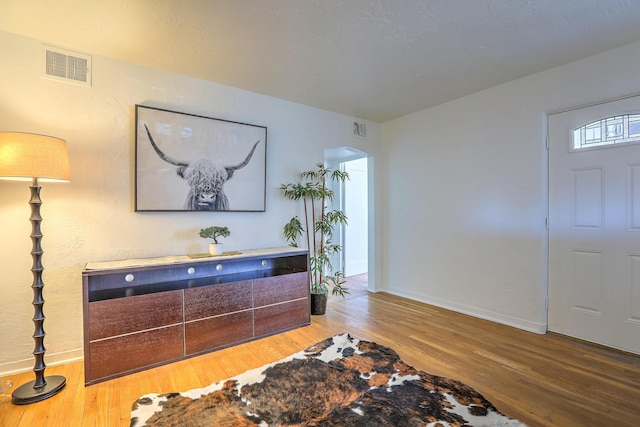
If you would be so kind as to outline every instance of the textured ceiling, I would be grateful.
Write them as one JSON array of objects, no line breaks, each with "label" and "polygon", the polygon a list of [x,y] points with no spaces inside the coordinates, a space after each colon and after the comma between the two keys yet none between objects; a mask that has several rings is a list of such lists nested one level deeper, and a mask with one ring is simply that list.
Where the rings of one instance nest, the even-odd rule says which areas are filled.
[{"label": "textured ceiling", "polygon": [[0,30],[36,38],[62,47],[200,78],[377,122],[382,122],[417,111],[511,80],[640,40],[640,0],[240,0],[56,0],[0,0]]}]

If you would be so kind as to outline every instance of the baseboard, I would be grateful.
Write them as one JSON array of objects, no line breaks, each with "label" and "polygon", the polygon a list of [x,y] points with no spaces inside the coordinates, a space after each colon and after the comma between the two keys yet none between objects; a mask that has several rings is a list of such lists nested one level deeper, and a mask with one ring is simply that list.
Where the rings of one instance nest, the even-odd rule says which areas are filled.
[{"label": "baseboard", "polygon": [[[48,367],[55,366],[78,361],[83,360],[83,351],[80,349],[57,353],[51,353],[47,352],[45,355],[45,363]],[[11,362],[3,364],[0,364],[0,376],[5,376],[23,373],[33,370],[34,364],[34,357],[30,358]]]},{"label": "baseboard", "polygon": [[450,301],[427,297],[413,293],[391,288],[387,288],[382,291],[387,292],[391,294],[421,302],[453,311],[482,319],[491,321],[538,334],[545,334],[547,329],[547,324],[543,323],[533,322],[529,320],[516,317],[479,308],[457,303]]}]

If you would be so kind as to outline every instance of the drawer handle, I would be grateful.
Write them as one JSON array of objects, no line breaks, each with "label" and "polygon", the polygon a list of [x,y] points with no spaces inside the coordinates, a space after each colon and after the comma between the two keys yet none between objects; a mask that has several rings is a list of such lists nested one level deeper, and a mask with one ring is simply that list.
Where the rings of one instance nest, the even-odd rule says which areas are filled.
[{"label": "drawer handle", "polygon": [[261,264],[264,268],[265,267],[268,265],[268,261],[266,260],[262,260]]},{"label": "drawer handle", "polygon": [[187,272],[189,275],[193,275],[195,272],[195,268],[191,267],[189,268],[188,268]]},{"label": "drawer handle", "polygon": [[131,282],[135,279],[135,276],[132,274],[127,274],[125,277],[125,281],[130,283]]},{"label": "drawer handle", "polygon": [[218,271],[222,271],[223,269],[223,265],[221,264],[217,264],[216,266],[216,270]]}]

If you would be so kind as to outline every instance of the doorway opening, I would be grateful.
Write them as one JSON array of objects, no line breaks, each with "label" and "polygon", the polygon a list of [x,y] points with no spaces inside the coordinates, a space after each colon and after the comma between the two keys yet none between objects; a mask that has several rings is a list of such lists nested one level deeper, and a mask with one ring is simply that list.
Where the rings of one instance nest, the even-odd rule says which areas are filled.
[{"label": "doorway opening", "polygon": [[332,188],[335,194],[334,205],[344,211],[348,219],[348,224],[335,231],[334,238],[339,241],[343,249],[340,255],[331,262],[346,274],[345,275],[350,293],[347,297],[351,298],[366,293],[371,286],[369,271],[370,259],[372,255],[370,248],[372,241],[370,234],[371,227],[370,214],[372,208],[369,195],[372,187],[372,176],[369,166],[370,159],[366,153],[350,147],[341,147],[325,151],[325,161],[329,167],[350,173],[350,179],[341,184],[339,188]]}]

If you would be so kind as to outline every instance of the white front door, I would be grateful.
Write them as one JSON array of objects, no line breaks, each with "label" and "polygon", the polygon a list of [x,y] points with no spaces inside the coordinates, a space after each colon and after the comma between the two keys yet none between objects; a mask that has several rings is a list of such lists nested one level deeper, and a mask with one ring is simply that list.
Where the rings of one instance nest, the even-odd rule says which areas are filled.
[{"label": "white front door", "polygon": [[[573,150],[574,129],[606,118],[640,113],[640,96],[556,114],[549,116],[549,297],[548,330],[640,354],[640,143],[625,143]],[[619,132],[620,127],[603,122],[601,127],[593,126],[585,131],[588,139],[594,140],[603,134]],[[634,123],[632,131],[638,128]]]}]

